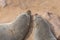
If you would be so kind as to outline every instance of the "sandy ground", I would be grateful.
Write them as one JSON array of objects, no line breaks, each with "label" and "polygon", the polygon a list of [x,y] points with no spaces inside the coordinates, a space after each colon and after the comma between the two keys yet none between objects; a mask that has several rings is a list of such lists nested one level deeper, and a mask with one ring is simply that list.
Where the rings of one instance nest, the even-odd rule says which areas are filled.
[{"label": "sandy ground", "polygon": [[[51,12],[59,16],[60,16],[60,0],[5,0],[6,4],[4,7],[1,7],[1,5],[0,5],[0,23],[7,23],[13,21],[16,18],[17,15],[19,15],[20,13],[22,13],[22,12],[26,12],[27,10],[31,10],[32,11],[32,15],[36,14],[37,13],[41,15],[43,15],[46,14],[47,12]],[[33,40],[33,31],[30,36],[28,37],[28,39],[25,40]],[[4,0],[3,0],[4,1]],[[1,4],[1,3],[0,3]]]}]

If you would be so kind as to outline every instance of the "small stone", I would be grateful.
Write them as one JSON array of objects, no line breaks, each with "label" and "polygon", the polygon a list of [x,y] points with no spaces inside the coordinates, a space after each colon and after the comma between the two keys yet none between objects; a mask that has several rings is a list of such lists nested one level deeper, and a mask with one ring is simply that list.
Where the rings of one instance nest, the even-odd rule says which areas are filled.
[{"label": "small stone", "polygon": [[7,5],[6,0],[0,0],[0,7],[2,7],[2,8],[6,6]]}]

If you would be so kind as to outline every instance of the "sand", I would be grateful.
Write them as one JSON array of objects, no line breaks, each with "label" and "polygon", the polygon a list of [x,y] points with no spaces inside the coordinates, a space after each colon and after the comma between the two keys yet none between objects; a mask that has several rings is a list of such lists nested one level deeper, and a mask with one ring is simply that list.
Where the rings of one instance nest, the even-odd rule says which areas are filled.
[{"label": "sand", "polygon": [[[35,14],[38,13],[39,15],[45,15],[47,12],[51,12],[54,13],[55,15],[60,16],[60,0],[5,0],[6,3],[6,5],[3,7],[0,5],[0,23],[8,23],[16,19],[15,19],[19,14],[21,14],[22,12],[26,12],[27,10],[31,10],[32,11],[32,15],[33,15]],[[26,40],[33,40],[34,38],[33,38],[33,31],[30,35]],[[2,5],[4,5],[2,4]],[[4,0],[3,0],[4,1]],[[0,3],[1,4],[1,3]]]}]

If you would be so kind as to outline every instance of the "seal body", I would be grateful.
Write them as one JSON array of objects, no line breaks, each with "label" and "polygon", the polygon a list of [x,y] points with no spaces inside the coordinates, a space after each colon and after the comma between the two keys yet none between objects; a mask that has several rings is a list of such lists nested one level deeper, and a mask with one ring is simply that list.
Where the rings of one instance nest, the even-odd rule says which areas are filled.
[{"label": "seal body", "polygon": [[51,31],[49,24],[47,21],[48,20],[45,20],[41,17],[39,15],[35,15],[34,18],[34,40],[56,40],[56,39]]},{"label": "seal body", "polygon": [[24,40],[25,37],[28,32],[29,28],[30,20],[30,14],[26,13],[23,13],[17,17],[16,20],[15,19],[12,23],[8,24],[0,24],[0,40]]}]

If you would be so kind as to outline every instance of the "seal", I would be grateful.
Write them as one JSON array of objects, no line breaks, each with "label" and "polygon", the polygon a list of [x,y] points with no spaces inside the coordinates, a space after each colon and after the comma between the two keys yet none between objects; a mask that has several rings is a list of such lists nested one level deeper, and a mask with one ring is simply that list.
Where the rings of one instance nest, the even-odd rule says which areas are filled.
[{"label": "seal", "polygon": [[51,31],[50,26],[47,20],[43,19],[40,15],[36,14],[34,17],[34,40],[57,40],[54,36],[52,32]]},{"label": "seal", "polygon": [[28,13],[26,12],[27,13],[22,13],[18,16],[17,17],[12,23],[8,24],[0,24],[0,40],[24,40],[24,39],[28,32],[30,27],[29,26],[30,22],[30,18],[31,14],[30,15],[31,11],[28,11]]}]

